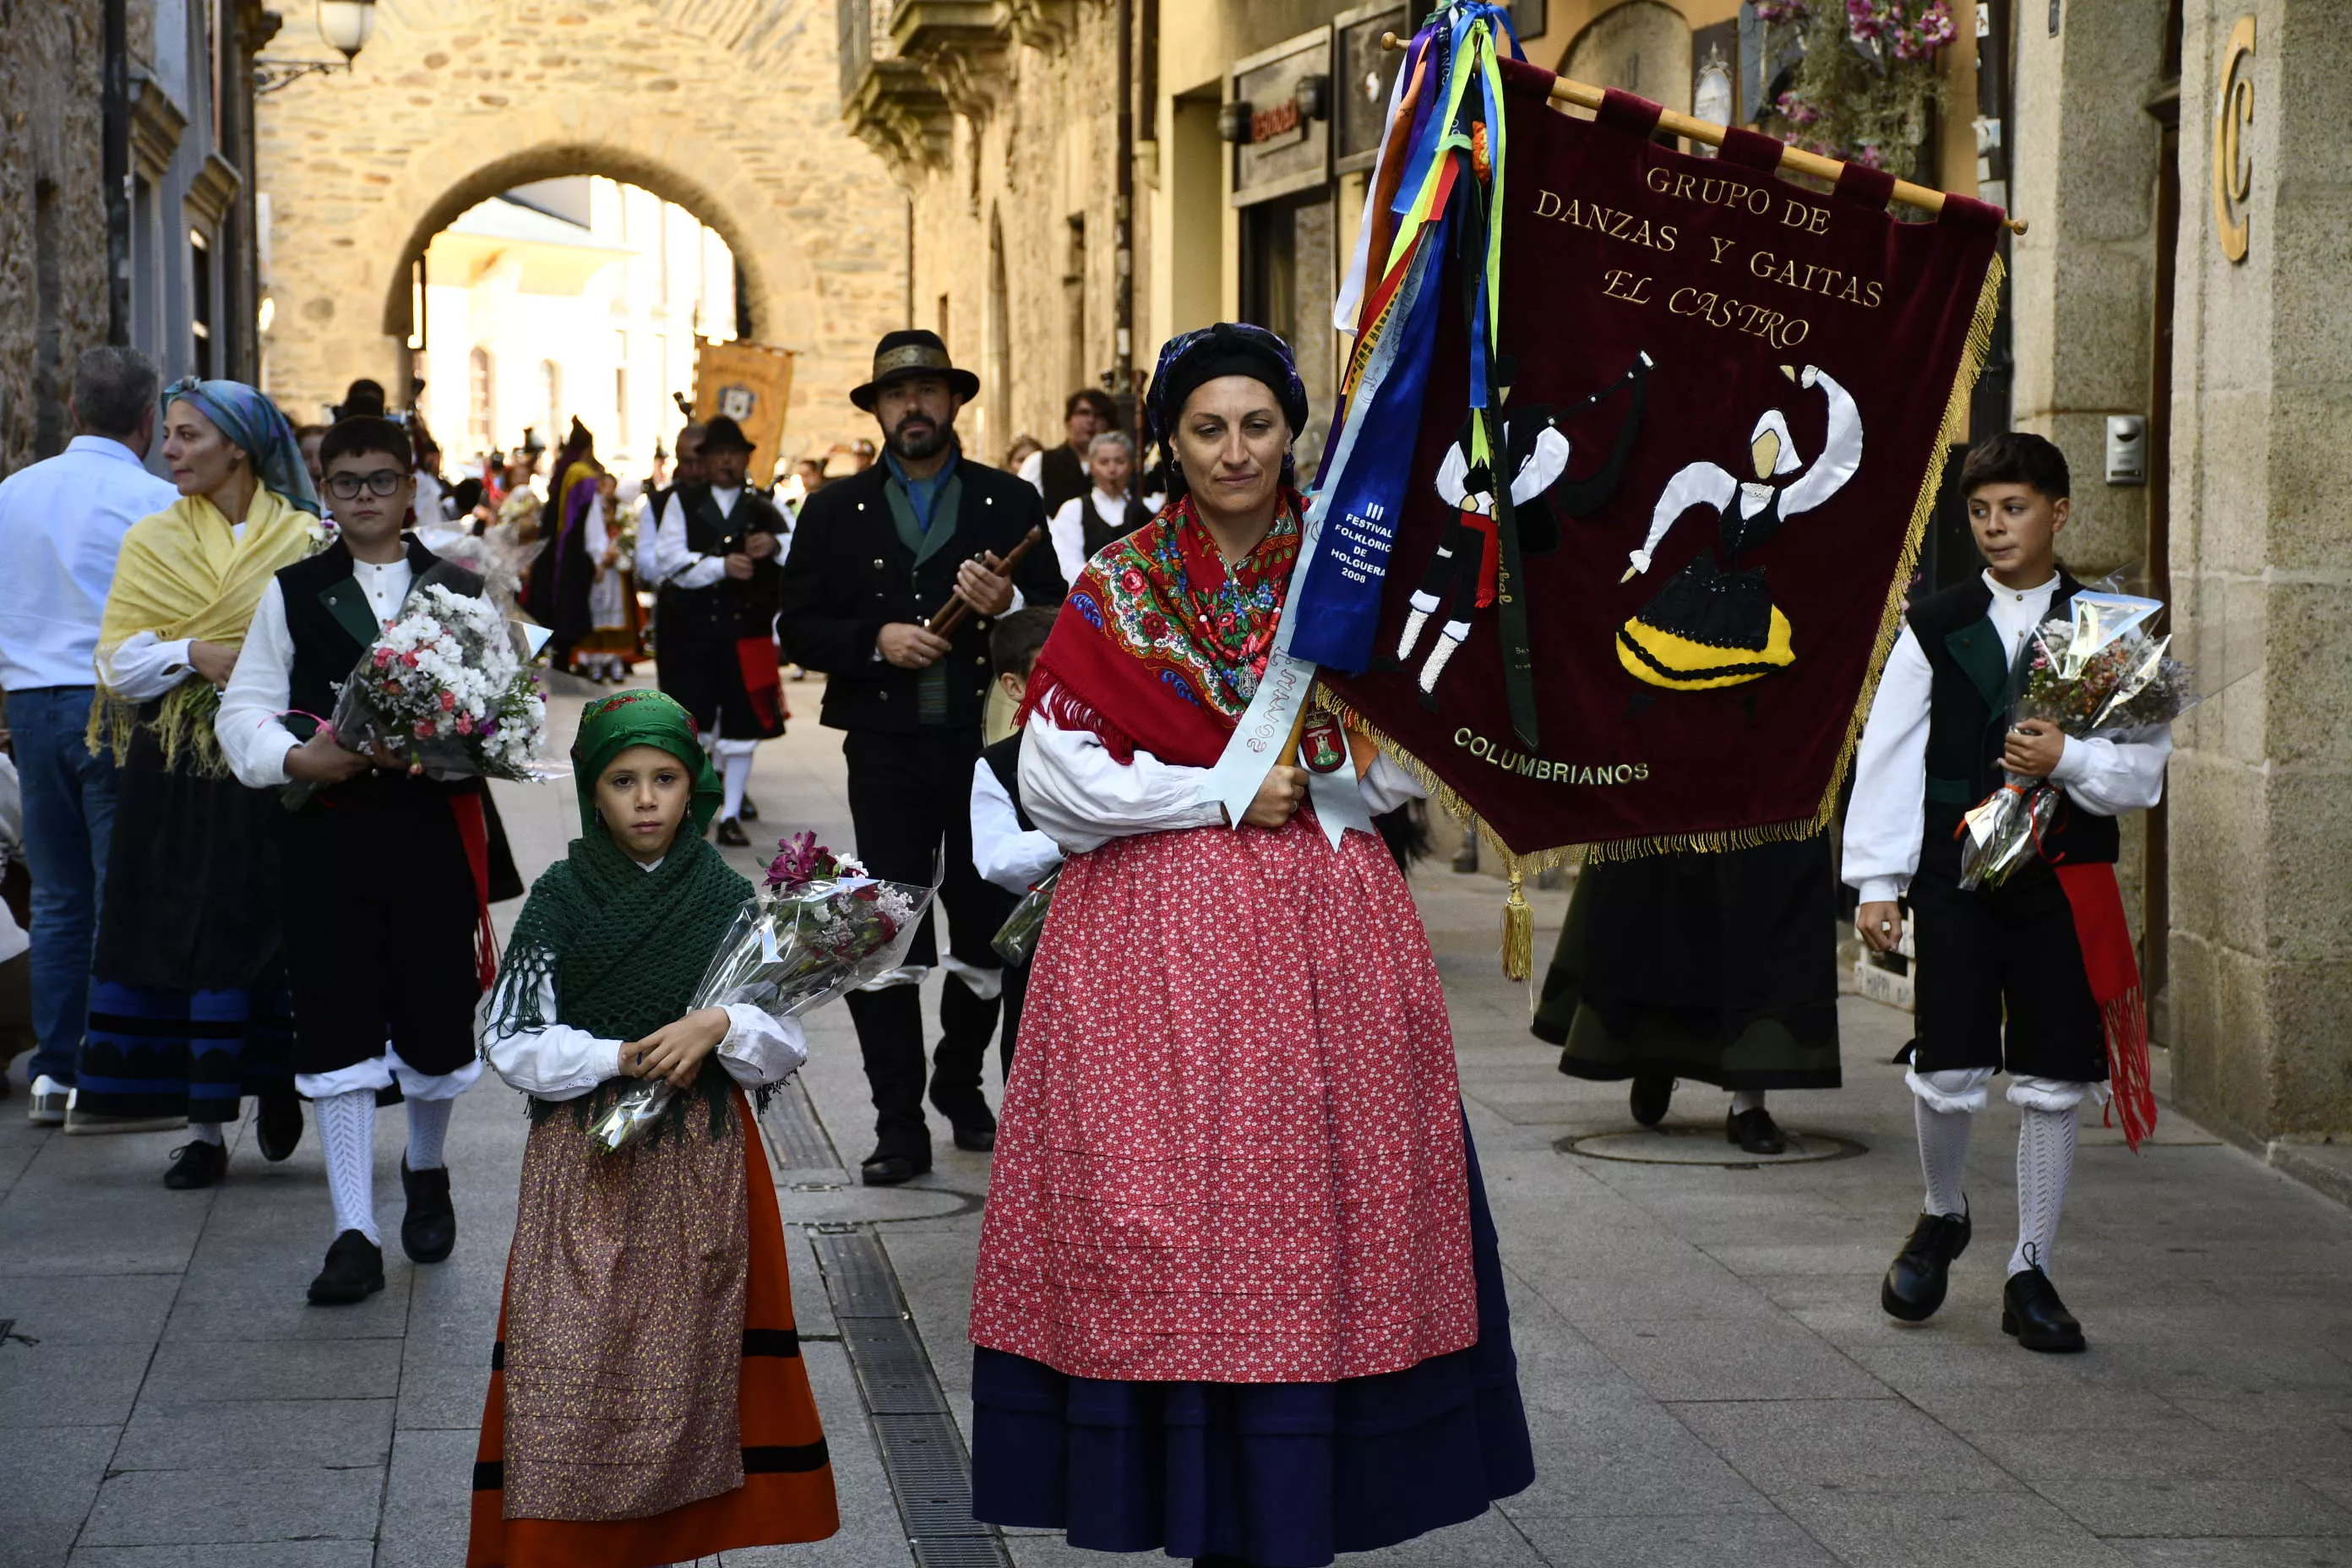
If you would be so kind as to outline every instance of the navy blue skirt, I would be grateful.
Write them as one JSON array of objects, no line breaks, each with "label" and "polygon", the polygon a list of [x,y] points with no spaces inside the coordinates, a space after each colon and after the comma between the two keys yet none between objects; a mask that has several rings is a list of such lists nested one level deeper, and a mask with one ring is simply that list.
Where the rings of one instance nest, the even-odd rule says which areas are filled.
[{"label": "navy blue skirt", "polygon": [[1465,1126],[1479,1331],[1476,1344],[1398,1372],[1326,1384],[1131,1383],[1069,1377],[1027,1357],[974,1347],[973,1515],[1001,1527],[1062,1529],[1073,1546],[1105,1552],[1161,1551],[1179,1558],[1230,1554],[1261,1568],[1320,1568],[1340,1552],[1374,1551],[1482,1514],[1494,1500],[1525,1489],[1535,1477],[1495,1232]]}]

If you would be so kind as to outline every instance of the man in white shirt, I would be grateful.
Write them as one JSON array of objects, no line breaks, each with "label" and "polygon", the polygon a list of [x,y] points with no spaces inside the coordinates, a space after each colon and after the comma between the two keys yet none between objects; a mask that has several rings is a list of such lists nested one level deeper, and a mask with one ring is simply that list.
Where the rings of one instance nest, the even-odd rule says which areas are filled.
[{"label": "man in white shirt", "polygon": [[[1860,746],[1841,874],[1859,892],[1858,931],[1872,949],[1892,951],[1902,936],[1897,898],[1908,894],[1914,923],[1916,1034],[1907,1059],[1927,1196],[1922,1214],[1882,1285],[1882,1308],[1900,1321],[1923,1321],[1943,1303],[1949,1268],[1973,1234],[1961,1180],[1971,1128],[1997,1072],[2009,1074],[2008,1100],[2019,1108],[2019,1234],[2004,1289],[2003,1329],[2032,1351],[2081,1352],[2084,1337],[2046,1274],[2075,1152],[2078,1107],[2104,1093],[2109,1069],[2106,1025],[2084,960],[2087,926],[2061,875],[2104,870],[2111,899],[2119,814],[2157,804],[2171,744],[2168,724],[2115,739],[2075,740],[2040,719],[2010,723],[2019,658],[2035,626],[2065,615],[2079,585],[2056,567],[2053,540],[2068,521],[2070,482],[2063,453],[2042,437],[2009,432],[1973,448],[1961,476],[1976,541],[1990,567],[1981,578],[1927,597],[1913,607],[1878,688]],[[2037,838],[2038,854],[1995,888],[1961,889],[1958,834],[1970,809],[2003,786],[2004,775],[2050,780],[2067,802]]]},{"label": "man in white shirt", "polygon": [[26,1068],[32,1090],[28,1116],[37,1125],[61,1125],[87,1020],[89,976],[117,791],[112,761],[91,752],[82,741],[94,695],[94,655],[102,615],[124,536],[134,522],[173,505],[178,491],[141,466],[156,426],[160,376],[152,363],[128,348],[106,347],[86,353],[76,366],[71,407],[79,433],[62,454],[24,468],[0,484],[0,679],[22,779],[26,844],[32,891],[31,981],[37,1047]]},{"label": "man in white shirt", "polygon": [[1104,546],[1151,521],[1151,511],[1127,493],[1134,459],[1133,442],[1125,433],[1113,430],[1094,436],[1087,449],[1087,469],[1092,487],[1086,495],[1068,499],[1049,521],[1049,535],[1065,581],[1076,584],[1086,563]]}]

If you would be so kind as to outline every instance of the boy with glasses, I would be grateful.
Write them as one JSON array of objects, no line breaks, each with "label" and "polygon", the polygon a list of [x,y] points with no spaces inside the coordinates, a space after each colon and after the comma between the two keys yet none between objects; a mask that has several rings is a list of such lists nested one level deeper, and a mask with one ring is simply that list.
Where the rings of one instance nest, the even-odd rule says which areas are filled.
[{"label": "boy with glasses", "polygon": [[379,1093],[396,1088],[408,1103],[402,1245],[414,1263],[440,1262],[454,1247],[456,1225],[443,1145],[455,1099],[478,1077],[471,1016],[484,984],[477,941],[487,917],[487,836],[482,780],[441,783],[342,745],[317,719],[333,711],[338,688],[428,572],[452,591],[479,595],[483,584],[402,532],[415,489],[409,437],[390,420],[362,416],[339,422],[324,438],[320,458],[339,539],[321,552],[279,572],[265,592],[215,725],[220,743],[239,780],[259,789],[306,780],[316,792],[284,821],[285,942],[295,1012],[297,1088],[316,1104],[335,1211],[336,1237],[308,1298],[318,1305],[353,1304],[385,1285],[373,1200],[373,1132]]}]

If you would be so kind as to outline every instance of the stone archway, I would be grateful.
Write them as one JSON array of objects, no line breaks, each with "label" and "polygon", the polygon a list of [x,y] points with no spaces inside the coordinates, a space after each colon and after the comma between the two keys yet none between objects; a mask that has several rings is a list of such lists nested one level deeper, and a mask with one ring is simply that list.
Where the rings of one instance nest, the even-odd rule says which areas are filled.
[{"label": "stone archway", "polygon": [[1693,58],[1690,24],[1679,11],[1656,0],[1628,0],[1599,14],[1575,37],[1560,59],[1559,74],[1591,85],[1619,88],[1686,113],[1691,108]]},{"label": "stone archway", "polygon": [[735,251],[755,333],[799,352],[790,429],[819,439],[868,432],[845,395],[865,378],[875,338],[904,321],[905,198],[877,157],[845,130],[837,113],[835,8],[822,0],[380,0],[378,32],[351,74],[311,79],[260,100],[257,184],[268,202],[265,279],[275,314],[264,344],[268,390],[297,410],[333,401],[358,374],[396,383],[408,324],[407,268],[435,234],[474,204],[518,184],[561,175],[599,174],[644,187],[694,212]]}]

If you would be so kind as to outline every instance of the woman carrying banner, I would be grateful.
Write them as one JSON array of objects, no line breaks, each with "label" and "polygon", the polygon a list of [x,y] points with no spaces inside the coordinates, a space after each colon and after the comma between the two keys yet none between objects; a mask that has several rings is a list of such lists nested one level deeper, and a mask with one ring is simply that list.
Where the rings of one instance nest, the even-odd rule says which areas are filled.
[{"label": "woman carrying banner", "polygon": [[1838,918],[1826,836],[1724,852],[1665,854],[1627,861],[1589,861],[1580,875],[1531,1032],[1563,1049],[1559,1070],[1571,1077],[1605,1081],[1631,1079],[1631,1114],[1645,1126],[1664,1117],[1676,1079],[1706,1082],[1732,1091],[1725,1137],[1748,1153],[1769,1155],[1785,1152],[1785,1138],[1764,1105],[1766,1090],[1841,1087],[1835,957]]},{"label": "woman carrying banner", "polygon": [[[1447,1015],[1431,951],[1400,874],[1377,836],[1350,833],[1335,850],[1303,803],[1304,773],[1277,766],[1238,824],[1199,797],[1265,665],[1300,545],[1300,500],[1285,482],[1307,398],[1281,339],[1227,323],[1179,337],[1163,351],[1148,408],[1176,483],[1158,518],[1093,561],[1066,604],[1028,690],[1021,796],[1037,823],[1072,851],[1030,982],[1029,1007],[1001,1122],[973,1308],[975,1515],[1003,1525],[1063,1529],[1080,1548],[1166,1552],[1213,1564],[1305,1568],[1471,1519],[1533,1477],[1494,1234],[1461,1108]],[[1378,814],[1418,792],[1385,758],[1364,773],[1365,805]]]}]

